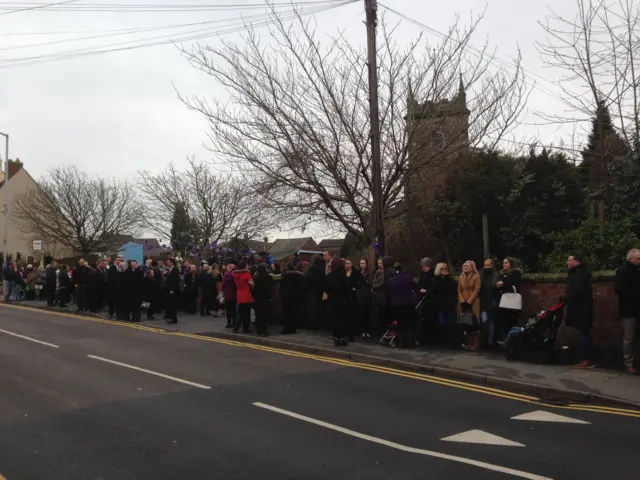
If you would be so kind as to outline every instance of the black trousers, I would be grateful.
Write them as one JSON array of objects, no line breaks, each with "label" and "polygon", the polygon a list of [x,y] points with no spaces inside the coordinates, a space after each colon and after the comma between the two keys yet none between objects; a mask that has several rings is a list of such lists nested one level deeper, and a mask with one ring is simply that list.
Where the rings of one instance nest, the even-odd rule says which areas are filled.
[{"label": "black trousers", "polygon": [[179,322],[178,321],[177,314],[178,292],[174,292],[174,294],[172,295],[168,293],[165,298],[165,317],[175,323]]},{"label": "black trousers", "polygon": [[238,304],[237,310],[238,314],[233,329],[234,333],[237,333],[241,325],[242,326],[243,332],[246,333],[250,332],[251,310],[252,304],[248,303],[244,303],[242,304]]},{"label": "black trousers", "polygon": [[358,319],[359,329],[362,331],[359,333],[366,333],[371,334],[371,306],[359,304],[358,309]]},{"label": "black trousers", "polygon": [[414,348],[416,339],[416,322],[417,314],[414,306],[408,305],[410,306],[401,306],[393,307],[393,314],[394,318],[398,323],[398,334],[400,338],[400,344],[401,348]]},{"label": "black trousers", "polygon": [[88,309],[88,286],[85,284],[78,284],[76,291],[76,295],[77,309],[80,311],[84,311]]},{"label": "black trousers", "polygon": [[54,304],[56,296],[56,288],[55,284],[49,284],[49,283],[45,285],[47,298],[47,302],[48,306],[52,306]]},{"label": "black trousers", "polygon": [[266,333],[268,324],[271,318],[272,304],[268,301],[257,301],[254,305],[256,316],[256,322],[255,322],[257,334],[262,334]]},{"label": "black trousers", "polygon": [[282,334],[291,334],[296,333],[298,319],[301,317],[301,303],[296,300],[289,300],[283,301],[282,308],[283,321],[283,325]]},{"label": "black trousers", "polygon": [[199,288],[200,300],[200,315],[204,315],[209,312],[212,308],[212,294],[209,288]]},{"label": "black trousers", "polygon": [[229,301],[225,300],[226,310],[227,325],[235,325],[238,317],[237,303],[233,301]]}]

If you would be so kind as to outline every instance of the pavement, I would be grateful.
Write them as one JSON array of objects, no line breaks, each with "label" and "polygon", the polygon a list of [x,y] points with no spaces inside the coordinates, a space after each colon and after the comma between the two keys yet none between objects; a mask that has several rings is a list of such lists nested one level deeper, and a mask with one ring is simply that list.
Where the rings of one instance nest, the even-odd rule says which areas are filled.
[{"label": "pavement", "polygon": [[461,479],[637,479],[637,447],[640,436],[640,413],[615,408],[553,406],[517,393],[388,368],[362,365],[292,351],[163,329],[12,306],[0,306],[0,476],[10,480],[104,480],[245,479]]},{"label": "pavement", "polygon": [[[499,351],[470,352],[429,346],[419,347],[413,350],[392,349],[379,345],[376,340],[363,341],[359,339],[345,348],[334,348],[329,332],[299,330],[295,335],[281,335],[276,325],[270,328],[271,336],[264,338],[253,335],[235,334],[224,328],[226,322],[223,317],[204,317],[182,313],[178,325],[169,325],[159,318],[152,321],[143,320],[142,324],[173,331],[262,345],[312,354],[341,358],[347,360],[422,372],[516,391],[533,394],[550,402],[569,402],[609,404],[640,408],[640,376],[631,376],[622,370],[599,368],[583,370],[572,368],[575,359],[569,353],[555,365],[545,365],[522,362],[508,362]],[[46,308],[45,302],[21,302],[37,308]],[[106,319],[106,315],[98,316]]]}]

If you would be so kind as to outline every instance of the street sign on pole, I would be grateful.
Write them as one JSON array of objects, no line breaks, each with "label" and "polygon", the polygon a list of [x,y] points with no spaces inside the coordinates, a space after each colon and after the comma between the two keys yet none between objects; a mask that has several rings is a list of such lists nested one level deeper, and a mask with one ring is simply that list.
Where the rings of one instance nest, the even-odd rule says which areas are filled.
[{"label": "street sign on pole", "polygon": [[40,251],[44,250],[44,244],[43,240],[33,240],[33,242],[32,247],[33,251]]}]

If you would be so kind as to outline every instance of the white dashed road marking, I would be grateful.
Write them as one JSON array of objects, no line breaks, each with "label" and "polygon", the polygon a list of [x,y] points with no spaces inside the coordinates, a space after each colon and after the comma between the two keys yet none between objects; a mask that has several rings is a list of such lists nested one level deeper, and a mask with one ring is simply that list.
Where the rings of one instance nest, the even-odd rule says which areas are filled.
[{"label": "white dashed road marking", "polygon": [[59,346],[57,345],[42,341],[29,337],[14,333],[9,331],[3,330],[0,329],[0,333],[4,333],[4,334],[18,338],[35,343],[47,346],[53,348],[59,348]]},{"label": "white dashed road marking", "polygon": [[145,373],[177,382],[198,388],[209,390],[211,387],[206,385],[200,384],[179,378],[171,376],[161,373],[153,371],[127,364],[108,359],[102,357],[91,355],[87,355],[87,357],[107,363]]}]

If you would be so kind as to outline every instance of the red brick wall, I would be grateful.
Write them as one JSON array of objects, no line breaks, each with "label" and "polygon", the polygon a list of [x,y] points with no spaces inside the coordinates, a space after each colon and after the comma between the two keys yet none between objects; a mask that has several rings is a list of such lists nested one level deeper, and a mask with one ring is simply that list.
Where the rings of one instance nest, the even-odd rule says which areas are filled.
[{"label": "red brick wall", "polygon": [[[593,282],[594,302],[595,307],[594,326],[592,332],[594,340],[602,354],[608,357],[621,355],[622,325],[619,318],[618,309],[618,298],[615,292],[612,280],[599,280]],[[556,282],[546,282],[526,283],[522,285],[523,303],[523,316],[529,316],[549,307],[555,303],[561,295],[565,293],[566,283],[560,281]],[[577,333],[573,328],[562,328],[558,337],[558,344],[563,345],[576,346],[578,342]]]}]

